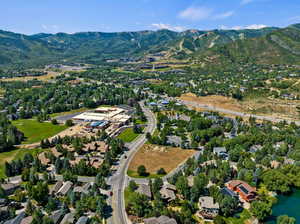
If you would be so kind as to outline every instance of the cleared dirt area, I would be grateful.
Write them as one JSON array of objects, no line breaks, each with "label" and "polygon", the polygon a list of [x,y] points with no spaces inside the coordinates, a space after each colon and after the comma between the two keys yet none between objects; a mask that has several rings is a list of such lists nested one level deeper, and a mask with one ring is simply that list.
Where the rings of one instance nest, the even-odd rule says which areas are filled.
[{"label": "cleared dirt area", "polygon": [[60,75],[62,73],[52,71],[48,71],[46,75],[38,76],[33,76],[19,77],[4,79],[0,80],[3,81],[7,81],[5,82],[14,81],[27,81],[35,79],[42,81],[47,81],[56,77]]},{"label": "cleared dirt area", "polygon": [[187,150],[179,148],[160,146],[149,144],[145,144],[136,154],[131,162],[129,166],[129,170],[133,171],[137,171],[137,169],[140,165],[144,165],[147,171],[151,174],[155,174],[159,168],[164,168],[167,173],[174,169],[180,164],[190,157],[195,153],[195,150]]},{"label": "cleared dirt area", "polygon": [[295,119],[299,120],[299,113],[297,108],[300,104],[300,101],[296,100],[287,100],[264,98],[256,98],[246,99],[242,101],[238,101],[229,97],[220,96],[216,95],[202,97],[198,97],[194,94],[188,93],[181,96],[180,99],[183,100],[195,102],[219,108],[240,112],[259,115],[266,115],[274,118],[291,119]]}]

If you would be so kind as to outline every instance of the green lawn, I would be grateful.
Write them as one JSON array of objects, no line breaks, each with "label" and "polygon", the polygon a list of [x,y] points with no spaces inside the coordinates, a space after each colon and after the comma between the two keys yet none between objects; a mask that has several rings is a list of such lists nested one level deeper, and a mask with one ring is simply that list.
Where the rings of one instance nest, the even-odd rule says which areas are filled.
[{"label": "green lawn", "polygon": [[5,178],[6,176],[4,170],[4,165],[6,161],[10,161],[18,159],[22,159],[26,153],[31,153],[29,154],[35,155],[44,150],[41,149],[17,149],[7,152],[0,153],[0,178]]},{"label": "green lawn", "polygon": [[23,144],[27,144],[39,142],[43,139],[45,139],[51,137],[64,130],[68,127],[64,125],[53,125],[53,124],[49,122],[45,122],[41,123],[34,119],[21,119],[12,122],[14,126],[15,126],[21,131],[24,133],[25,137]]},{"label": "green lawn", "polygon": [[127,128],[129,129],[125,129],[118,137],[120,139],[124,141],[125,142],[131,142],[136,138],[137,138],[139,134],[137,134],[133,132],[133,128]]},{"label": "green lawn", "polygon": [[126,186],[124,193],[125,206],[127,209],[128,204],[132,201],[135,194],[138,194],[134,192],[132,192],[130,191],[128,186],[127,188]]}]

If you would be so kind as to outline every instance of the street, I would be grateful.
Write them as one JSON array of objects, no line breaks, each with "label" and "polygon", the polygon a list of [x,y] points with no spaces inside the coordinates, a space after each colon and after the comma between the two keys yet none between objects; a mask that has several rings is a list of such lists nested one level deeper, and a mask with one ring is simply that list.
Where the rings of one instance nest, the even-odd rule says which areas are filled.
[{"label": "street", "polygon": [[149,109],[145,107],[143,102],[141,102],[140,105],[143,111],[146,116],[148,121],[148,125],[145,129],[144,134],[140,135],[137,139],[130,143],[126,144],[129,150],[130,151],[126,152],[127,159],[125,159],[124,154],[120,160],[118,169],[116,173],[109,179],[109,184],[111,184],[113,195],[109,200],[109,204],[113,209],[112,213],[112,217],[110,217],[107,221],[108,224],[125,224],[130,223],[127,217],[126,210],[125,212],[124,190],[126,186],[127,170],[130,163],[135,154],[139,149],[140,147],[144,145],[147,140],[146,135],[147,132],[153,134],[156,127],[156,119],[154,114]]}]

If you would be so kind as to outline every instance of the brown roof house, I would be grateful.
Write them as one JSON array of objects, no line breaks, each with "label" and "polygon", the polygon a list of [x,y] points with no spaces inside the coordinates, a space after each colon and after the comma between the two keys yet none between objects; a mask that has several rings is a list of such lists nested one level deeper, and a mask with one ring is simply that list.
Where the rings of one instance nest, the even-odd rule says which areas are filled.
[{"label": "brown roof house", "polygon": [[256,188],[252,187],[247,183],[243,181],[239,180],[232,180],[225,184],[229,189],[235,192],[239,195],[239,197],[247,202],[249,202],[255,200],[257,192],[256,193]]}]

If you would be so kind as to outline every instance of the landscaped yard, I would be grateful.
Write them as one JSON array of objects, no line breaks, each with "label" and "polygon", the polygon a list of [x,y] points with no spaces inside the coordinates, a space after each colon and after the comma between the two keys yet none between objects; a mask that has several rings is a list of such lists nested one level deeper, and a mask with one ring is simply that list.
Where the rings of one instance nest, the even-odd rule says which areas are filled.
[{"label": "landscaped yard", "polygon": [[35,155],[43,150],[41,149],[16,149],[9,152],[6,152],[0,153],[0,178],[4,178],[6,177],[5,175],[4,166],[5,162],[9,162],[16,159],[22,159],[26,153],[31,153],[29,154]]},{"label": "landscaped yard", "polygon": [[23,144],[29,144],[39,142],[43,139],[45,139],[51,137],[64,130],[68,127],[64,125],[53,125],[53,124],[49,122],[45,122],[41,123],[34,119],[20,119],[22,120],[17,120],[12,122],[14,126],[15,126],[21,131],[24,133],[25,137]]},{"label": "landscaped yard", "polygon": [[145,144],[136,154],[130,164],[128,171],[128,175],[134,177],[139,177],[137,173],[137,168],[141,165],[145,165],[147,172],[151,175],[148,177],[153,177],[157,176],[156,171],[162,167],[168,173],[174,169],[180,164],[190,157],[195,153],[195,150],[189,150],[178,148],[162,146],[147,144]]},{"label": "landscaped yard", "polygon": [[133,128],[127,128],[129,129],[125,129],[118,137],[120,139],[124,141],[125,142],[131,142],[140,134],[137,134],[133,132]]}]

